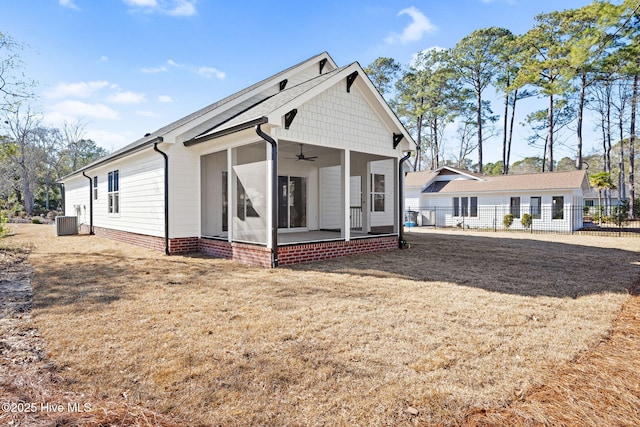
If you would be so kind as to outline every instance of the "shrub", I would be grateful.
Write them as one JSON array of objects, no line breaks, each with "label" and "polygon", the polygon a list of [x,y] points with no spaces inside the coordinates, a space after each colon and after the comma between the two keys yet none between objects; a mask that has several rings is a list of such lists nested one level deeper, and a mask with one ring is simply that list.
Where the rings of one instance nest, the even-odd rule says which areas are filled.
[{"label": "shrub", "polygon": [[32,224],[41,224],[41,222],[39,218],[32,218],[31,221]]},{"label": "shrub", "polygon": [[7,226],[8,218],[5,211],[0,211],[0,238],[7,236],[9,232],[9,230]]},{"label": "shrub", "polygon": [[524,228],[528,229],[531,227],[532,223],[532,219],[533,219],[531,215],[527,213],[526,213],[524,214],[523,214],[521,219],[521,223],[524,227]]},{"label": "shrub", "polygon": [[503,219],[503,224],[505,227],[506,228],[511,228],[509,227],[513,224],[514,218],[515,217],[511,214],[506,214]]}]

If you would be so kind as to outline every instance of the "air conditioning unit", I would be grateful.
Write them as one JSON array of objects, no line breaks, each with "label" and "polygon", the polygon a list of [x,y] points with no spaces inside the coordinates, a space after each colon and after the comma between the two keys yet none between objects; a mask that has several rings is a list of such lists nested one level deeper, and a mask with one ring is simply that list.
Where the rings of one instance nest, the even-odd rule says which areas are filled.
[{"label": "air conditioning unit", "polygon": [[73,235],[78,234],[78,222],[76,216],[57,216],[56,219],[56,236]]}]

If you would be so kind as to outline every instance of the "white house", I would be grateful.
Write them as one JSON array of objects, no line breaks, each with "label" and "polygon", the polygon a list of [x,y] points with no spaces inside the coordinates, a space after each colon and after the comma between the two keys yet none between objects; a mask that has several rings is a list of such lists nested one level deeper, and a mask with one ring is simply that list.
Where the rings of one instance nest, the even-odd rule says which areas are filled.
[{"label": "white house", "polygon": [[166,126],[60,180],[65,190],[65,211],[67,215],[77,215],[80,223],[95,234],[163,250],[168,254],[197,251],[259,265],[272,266],[372,251],[397,248],[402,240],[401,196],[403,163],[415,147],[414,141],[375,88],[358,63],[339,68],[326,52],[311,58]]},{"label": "white house", "polygon": [[[500,229],[505,228],[503,221],[506,214],[513,215],[513,222],[509,228],[544,231],[570,232],[583,227],[583,195],[590,190],[588,179],[585,171],[492,176],[481,175],[445,166],[433,171],[412,172],[407,174],[405,181],[405,223],[412,225],[434,225],[446,227],[458,227],[482,229]],[[526,225],[521,222],[525,213],[531,216],[531,224]]]}]

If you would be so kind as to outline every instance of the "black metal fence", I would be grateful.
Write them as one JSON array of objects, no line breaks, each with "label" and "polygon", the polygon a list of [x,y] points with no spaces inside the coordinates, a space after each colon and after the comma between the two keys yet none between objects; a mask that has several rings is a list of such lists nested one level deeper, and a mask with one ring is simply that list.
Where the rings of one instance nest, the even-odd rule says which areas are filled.
[{"label": "black metal fence", "polygon": [[600,218],[591,214],[589,210],[582,207],[568,206],[553,207],[549,206],[540,206],[535,209],[523,209],[506,206],[478,206],[471,209],[463,209],[459,207],[434,207],[405,210],[404,217],[404,226],[409,228],[414,227],[427,227],[461,229],[484,231],[514,231],[536,233],[561,233],[565,234],[582,233],[635,233],[640,236],[640,229],[634,228],[634,222],[612,216]]}]

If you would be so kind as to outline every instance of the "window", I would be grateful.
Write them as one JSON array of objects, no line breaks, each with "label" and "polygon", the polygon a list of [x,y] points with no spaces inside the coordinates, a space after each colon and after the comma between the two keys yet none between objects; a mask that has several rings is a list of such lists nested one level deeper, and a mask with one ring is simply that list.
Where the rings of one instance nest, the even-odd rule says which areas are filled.
[{"label": "window", "polygon": [[243,221],[247,218],[254,217],[259,217],[258,213],[253,206],[252,202],[246,192],[239,178],[237,181],[237,217]]},{"label": "window", "polygon": [[562,196],[553,196],[552,201],[552,219],[564,219],[564,197]]},{"label": "window", "polygon": [[511,197],[510,200],[510,214],[515,218],[520,218],[520,197]]},{"label": "window", "polygon": [[467,197],[462,197],[461,199],[461,203],[462,213],[461,211],[462,216],[469,216],[468,201],[469,198]]},{"label": "window", "polygon": [[93,178],[93,199],[96,200],[98,199],[98,178],[99,177],[95,176]]},{"label": "window", "polygon": [[374,212],[385,212],[385,174],[372,174],[371,185],[371,210]]},{"label": "window", "polygon": [[594,200],[585,200],[585,202],[584,202],[586,207],[592,207],[596,206],[594,204]]},{"label": "window", "polygon": [[477,217],[478,215],[478,201],[477,197],[470,197],[470,216],[473,217]]},{"label": "window", "polygon": [[530,212],[532,219],[541,219],[541,206],[542,204],[541,197],[531,197]]},{"label": "window", "polygon": [[453,215],[455,216],[459,216],[460,214],[459,198],[455,197],[453,199]]},{"label": "window", "polygon": [[108,173],[108,212],[111,214],[119,214],[119,172],[120,171],[116,170]]}]

